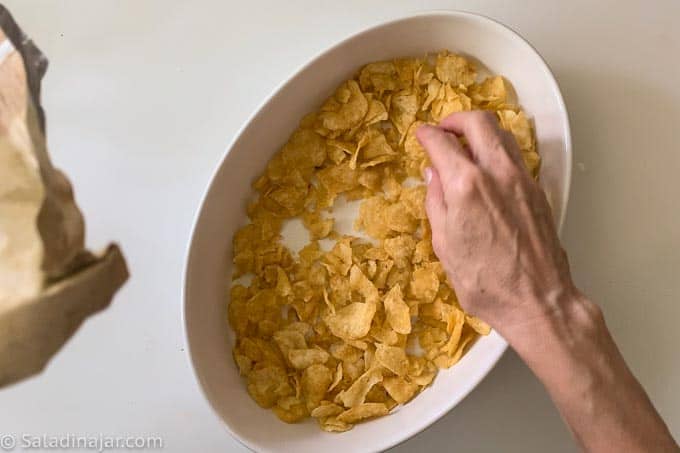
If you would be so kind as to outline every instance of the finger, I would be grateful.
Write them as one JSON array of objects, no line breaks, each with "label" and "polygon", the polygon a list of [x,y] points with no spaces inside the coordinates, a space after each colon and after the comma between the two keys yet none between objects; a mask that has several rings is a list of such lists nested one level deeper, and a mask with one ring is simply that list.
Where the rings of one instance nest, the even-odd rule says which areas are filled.
[{"label": "finger", "polygon": [[473,164],[467,156],[460,143],[455,136],[437,127],[429,125],[422,125],[416,131],[416,136],[427,152],[434,169],[438,172],[438,176],[446,183],[455,179],[455,175],[468,166]]},{"label": "finger", "polygon": [[427,185],[427,190],[425,204],[427,215],[431,226],[433,238],[433,243],[435,237],[442,237],[445,233],[445,221],[447,208],[445,203],[443,190],[440,178],[436,169],[429,167],[425,169],[425,177]]},{"label": "finger", "polygon": [[495,114],[487,111],[479,111],[460,112],[450,115],[442,120],[439,125],[443,129],[465,137],[470,147],[474,159],[487,170],[495,170],[499,167],[498,163],[511,162],[518,163],[521,157],[514,141],[506,141],[507,132],[501,128]]}]

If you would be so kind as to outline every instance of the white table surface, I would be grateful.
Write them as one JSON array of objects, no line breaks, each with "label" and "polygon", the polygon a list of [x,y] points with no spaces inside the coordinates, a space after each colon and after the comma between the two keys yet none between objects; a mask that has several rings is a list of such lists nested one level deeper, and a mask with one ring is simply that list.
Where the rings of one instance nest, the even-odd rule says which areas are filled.
[{"label": "white table surface", "polygon": [[[574,164],[571,200],[563,236],[578,286],[604,307],[608,323],[626,358],[675,435],[680,438],[680,202],[680,27],[680,2],[606,1],[344,1],[169,1],[13,0],[3,2],[51,60],[43,89],[52,159],[71,176],[87,220],[89,246],[101,248],[112,238],[121,243],[133,275],[107,311],[88,321],[40,376],[0,392],[0,434],[161,435],[166,451],[244,451],[223,429],[198,390],[188,363],[181,319],[181,283],[185,253],[194,214],[209,177],[236,131],[277,84],[318,52],[342,38],[380,20],[423,9],[456,8],[482,13],[508,24],[530,41],[552,66],[562,88],[573,126]],[[513,352],[508,352],[485,380],[462,403],[432,427],[398,447],[394,451],[557,452],[576,450],[574,444],[542,387]]]}]

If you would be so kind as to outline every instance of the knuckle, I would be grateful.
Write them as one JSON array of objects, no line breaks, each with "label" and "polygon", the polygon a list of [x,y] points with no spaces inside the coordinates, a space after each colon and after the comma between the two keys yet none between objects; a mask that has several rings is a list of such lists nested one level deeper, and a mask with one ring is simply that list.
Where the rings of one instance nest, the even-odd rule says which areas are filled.
[{"label": "knuckle", "polygon": [[482,182],[483,175],[480,169],[476,167],[471,167],[460,174],[458,183],[458,187],[461,193],[468,196],[472,194],[476,189],[478,185]]}]

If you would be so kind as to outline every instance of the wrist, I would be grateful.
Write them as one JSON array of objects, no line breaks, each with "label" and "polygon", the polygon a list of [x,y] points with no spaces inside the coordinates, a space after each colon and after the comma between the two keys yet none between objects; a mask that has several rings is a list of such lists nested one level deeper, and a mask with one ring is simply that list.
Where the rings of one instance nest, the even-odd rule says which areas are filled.
[{"label": "wrist", "polygon": [[500,332],[525,362],[531,367],[537,361],[558,353],[574,355],[583,350],[587,350],[593,342],[598,342],[606,328],[601,309],[574,288],[568,291],[562,291],[553,295],[550,300],[536,302],[549,308],[544,310],[524,323],[516,323],[505,328]]}]

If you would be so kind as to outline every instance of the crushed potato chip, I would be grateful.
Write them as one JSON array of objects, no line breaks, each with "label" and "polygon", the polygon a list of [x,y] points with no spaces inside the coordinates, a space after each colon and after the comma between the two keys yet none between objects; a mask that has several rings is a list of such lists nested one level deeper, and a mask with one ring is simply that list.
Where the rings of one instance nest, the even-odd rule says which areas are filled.
[{"label": "crushed potato chip", "polygon": [[345,423],[352,424],[364,419],[387,415],[389,411],[384,403],[366,403],[350,408],[337,416],[337,420]]},{"label": "crushed potato chip", "polygon": [[[474,63],[465,57],[445,51],[422,58],[403,58],[366,64],[355,77],[341,84],[317,112],[307,115],[252,185],[258,197],[246,207],[249,223],[233,234],[233,282],[229,296],[228,321],[237,337],[232,356],[246,382],[247,391],[258,405],[271,409],[283,422],[292,423],[313,417],[323,431],[344,433],[359,422],[388,414],[395,407],[409,402],[433,382],[438,370],[455,365],[479,335],[489,335],[490,327],[483,321],[463,311],[432,248],[430,227],[425,210],[426,187],[422,183],[422,171],[430,162],[414,133],[421,124],[434,124],[453,112],[480,109],[495,111],[500,125],[515,136],[528,172],[537,178],[540,162],[531,121],[516,103],[511,83],[501,76],[479,77]],[[354,224],[355,235],[341,235],[330,211],[342,200],[361,200]],[[297,217],[308,232],[310,241],[295,254],[286,247],[281,233],[285,223]]]},{"label": "crushed potato chip", "polygon": [[403,299],[401,288],[397,283],[385,296],[384,303],[388,323],[396,333],[403,334],[409,334],[412,328],[411,323],[410,309]]}]

